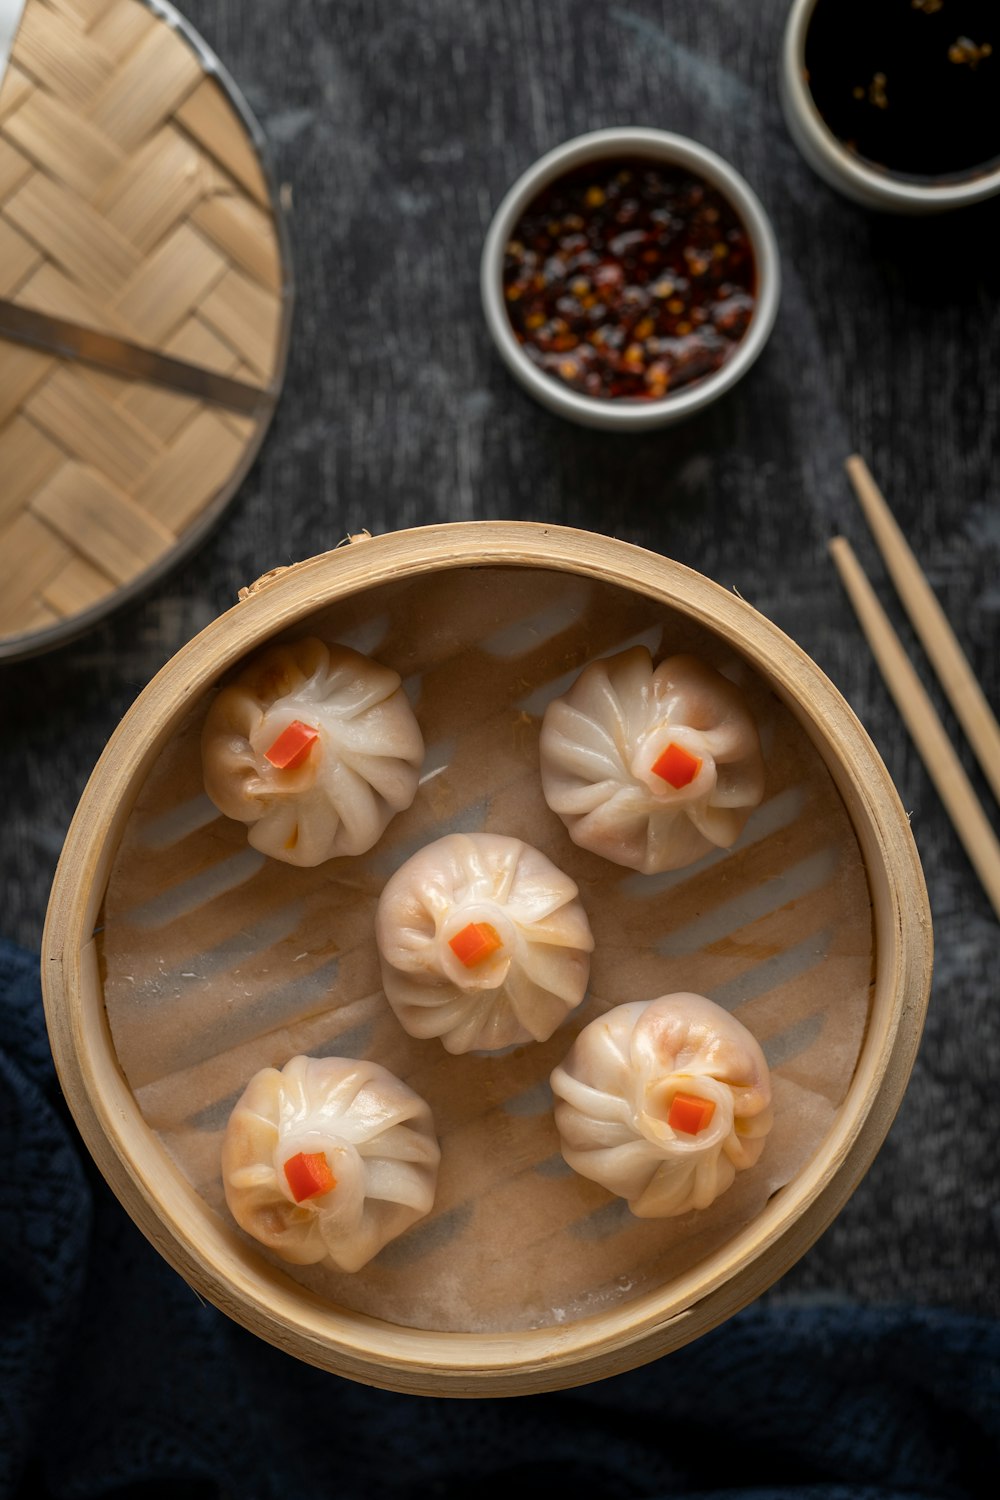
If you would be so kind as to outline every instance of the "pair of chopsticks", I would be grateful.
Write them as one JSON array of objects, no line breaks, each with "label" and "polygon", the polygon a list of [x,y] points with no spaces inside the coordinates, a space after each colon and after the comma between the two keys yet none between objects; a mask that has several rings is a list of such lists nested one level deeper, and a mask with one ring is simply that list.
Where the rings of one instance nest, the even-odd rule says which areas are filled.
[{"label": "pair of chopsticks", "polygon": [[[938,715],[847,539],[838,535],[828,547],[889,690],[996,913],[1000,919],[1000,845]],[[848,475],[896,589],[996,797],[1000,800],[1000,727],[937,600],[863,459],[856,455],[846,461]]]}]

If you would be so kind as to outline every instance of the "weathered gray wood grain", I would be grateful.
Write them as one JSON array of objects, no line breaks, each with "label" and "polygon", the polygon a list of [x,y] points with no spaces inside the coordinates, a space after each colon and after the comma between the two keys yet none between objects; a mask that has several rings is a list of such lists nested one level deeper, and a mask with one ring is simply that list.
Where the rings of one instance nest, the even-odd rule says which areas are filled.
[{"label": "weathered gray wood grain", "polygon": [[[188,0],[186,11],[239,80],[272,141],[280,179],[289,185],[299,297],[286,393],[262,457],[221,527],[193,562],[139,605],[72,647],[0,674],[7,815],[0,861],[1,931],[31,946],[38,943],[49,881],[69,818],[103,744],[134,695],[177,648],[267,568],[319,552],[363,525],[374,531],[461,517],[524,517],[593,528],[660,550],[737,589],[813,654],[855,707],[884,756],[912,818],[930,886],[938,945],[937,977],[924,1046],[899,1120],[867,1180],[824,1239],[772,1295],[860,1295],[998,1311],[995,1072],[1000,1032],[996,971],[997,925],[874,668],[824,550],[832,526],[849,533],[898,622],[902,620],[841,471],[851,448],[863,451],[942,600],[993,703],[1000,701],[996,644],[1000,594],[998,480],[1000,301],[1000,203],[933,221],[883,220],[846,203],[811,175],[787,139],[777,102],[777,59],[785,0],[635,0],[620,6],[585,0],[289,0]],[[575,430],[539,409],[509,380],[492,351],[477,304],[478,255],[486,224],[505,187],[539,152],[583,129],[632,121],[690,133],[727,155],[750,179],[773,217],[784,260],[786,293],[770,347],[748,380],[715,409],[678,431],[631,440]]]}]

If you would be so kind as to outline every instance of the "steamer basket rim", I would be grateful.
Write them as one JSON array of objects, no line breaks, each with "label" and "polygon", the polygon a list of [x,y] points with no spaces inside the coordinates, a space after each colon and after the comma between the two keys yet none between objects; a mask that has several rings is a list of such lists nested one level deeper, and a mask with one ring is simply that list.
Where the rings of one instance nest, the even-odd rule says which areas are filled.
[{"label": "steamer basket rim", "polygon": [[[803,650],[745,601],[687,567],[626,542],[542,522],[451,522],[356,540],[268,577],[179,651],[141,694],[109,741],[74,817],[56,873],[43,942],[43,992],[52,1049],[66,1096],[89,1149],[124,1206],[169,1262],[218,1306],[260,1335],[311,1363],[387,1388],[425,1394],[492,1395],[556,1389],[620,1372],[685,1344],[738,1310],[784,1273],[830,1223],[868,1169],[900,1104],[919,1041],[930,987],[931,927],[926,891],[908,820],[873,744],[839,692]],[[117,840],[150,764],[194,697],[248,650],[316,610],[368,587],[447,568],[533,566],[581,574],[652,597],[722,634],[766,676],[806,729],[839,787],[863,851],[873,900],[877,967],[870,1018],[855,1077],[821,1150],[745,1229],[695,1272],[618,1308],[574,1323],[512,1335],[440,1334],[316,1307],[310,1296],[278,1289],[281,1277],[269,1273],[252,1287],[245,1256],[213,1225],[193,1227],[181,1193],[168,1191],[162,1173],[169,1160],[143,1120],[116,1063],[100,996],[87,1008],[84,969]],[[165,1218],[164,1195],[179,1213]]]}]

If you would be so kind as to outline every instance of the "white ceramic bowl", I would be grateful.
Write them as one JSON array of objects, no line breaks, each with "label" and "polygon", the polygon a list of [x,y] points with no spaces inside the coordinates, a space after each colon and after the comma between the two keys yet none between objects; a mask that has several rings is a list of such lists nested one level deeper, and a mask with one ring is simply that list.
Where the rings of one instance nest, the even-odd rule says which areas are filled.
[{"label": "white ceramic bowl", "polygon": [[[502,359],[528,392],[547,408],[580,424],[600,429],[636,431],[669,425],[703,409],[729,389],[745,374],[760,353],[771,331],[778,306],[780,287],[779,257],[773,231],[758,198],[734,168],[709,149],[685,137],[649,128],[625,127],[596,131],[570,140],[536,161],[511,187],[495,213],[485,240],[481,263],[481,295],[487,323]],[[756,303],[748,330],[731,355],[717,371],[656,401],[635,401],[592,397],[574,390],[539,369],[524,352],[516,338],[504,303],[502,278],[505,248],[522,210],[552,181],[591,161],[612,160],[616,158],[641,158],[682,167],[703,178],[724,195],[745,227],[753,249],[757,273]]]},{"label": "white ceramic bowl", "polygon": [[782,52],[780,89],[782,105],[790,134],[805,160],[825,181],[851,199],[870,208],[905,214],[929,214],[972,204],[1000,192],[1000,165],[988,171],[974,171],[964,178],[923,182],[871,166],[846,149],[821,117],[806,82],[805,45],[807,32],[817,0],[793,0],[785,29]]}]

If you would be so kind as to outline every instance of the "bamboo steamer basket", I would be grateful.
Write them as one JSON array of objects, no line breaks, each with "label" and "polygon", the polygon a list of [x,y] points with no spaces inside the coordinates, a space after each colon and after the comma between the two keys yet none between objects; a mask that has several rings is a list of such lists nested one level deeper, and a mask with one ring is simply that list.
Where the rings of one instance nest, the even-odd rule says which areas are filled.
[{"label": "bamboo steamer basket", "polygon": [[[621,542],[575,530],[532,523],[469,522],[352,539],[350,545],[273,574],[242,592],[240,602],[182,649],[143,692],[110,740],[88,784],[66,840],[52,891],[43,943],[42,976],[47,1023],[58,1072],[78,1126],[103,1175],[144,1234],[192,1286],[252,1332],[309,1363],[366,1383],[409,1393],[457,1396],[513,1395],[563,1388],[618,1373],[686,1345],[749,1303],[786,1271],[830,1224],[869,1167],[900,1104],[918,1045],[929,993],[932,941],[926,890],[907,818],[878,754],[851,710],[815,664],[789,639],[742,600],[675,562]],[[802,727],[840,795],[863,861],[871,903],[873,983],[860,1052],[845,1094],[817,1151],[736,1235],[683,1273],[618,1305],[561,1324],[490,1333],[446,1332],[397,1324],[339,1306],[294,1281],[209,1209],[145,1121],[119,1061],[105,1007],[98,947],[103,904],[118,845],[152,767],[196,699],[249,652],[290,627],[305,634],[314,615],[391,582],[419,590],[446,574],[485,568],[538,570],[621,590],[718,635],[747,661]]]}]

